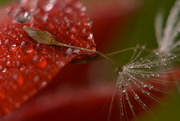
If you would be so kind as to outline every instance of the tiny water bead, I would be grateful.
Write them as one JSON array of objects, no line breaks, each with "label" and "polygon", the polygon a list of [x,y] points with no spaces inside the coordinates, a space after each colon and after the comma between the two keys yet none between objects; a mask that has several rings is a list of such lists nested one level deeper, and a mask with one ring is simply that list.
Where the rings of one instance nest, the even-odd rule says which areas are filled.
[{"label": "tiny water bead", "polygon": [[40,57],[38,64],[37,62],[37,66],[41,68],[45,68],[46,67],[48,62],[47,61],[46,59],[42,57],[41,59]]},{"label": "tiny water bead", "polygon": [[18,22],[23,23],[21,24],[31,21],[33,18],[33,16],[31,12],[25,8],[21,8],[17,9],[17,10],[15,14],[15,20]]},{"label": "tiny water bead", "polygon": [[116,68],[115,71],[116,75],[117,73],[118,75],[121,70],[118,68]]},{"label": "tiny water bead", "polygon": [[126,89],[124,85],[122,85],[120,87],[119,86],[120,92],[125,93],[126,91]]},{"label": "tiny water bead", "polygon": [[12,44],[14,45],[11,45],[10,50],[12,52],[16,52],[18,50],[18,46],[17,48],[16,44]]}]

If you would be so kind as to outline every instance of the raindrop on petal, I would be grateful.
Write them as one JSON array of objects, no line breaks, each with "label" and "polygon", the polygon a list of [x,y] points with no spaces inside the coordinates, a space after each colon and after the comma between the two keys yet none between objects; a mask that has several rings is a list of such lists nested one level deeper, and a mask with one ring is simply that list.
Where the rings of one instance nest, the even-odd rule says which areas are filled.
[{"label": "raindrop on petal", "polygon": [[20,8],[17,12],[15,16],[16,21],[21,23],[25,23],[30,21],[31,19],[32,21],[33,15],[30,13],[32,12],[30,12],[24,8]]}]

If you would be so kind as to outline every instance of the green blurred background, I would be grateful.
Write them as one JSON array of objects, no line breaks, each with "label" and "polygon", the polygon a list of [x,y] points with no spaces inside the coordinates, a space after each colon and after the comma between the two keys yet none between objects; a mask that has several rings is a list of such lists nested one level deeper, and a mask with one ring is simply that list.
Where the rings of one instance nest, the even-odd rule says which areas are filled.
[{"label": "green blurred background", "polygon": [[[123,48],[135,46],[138,44],[146,44],[148,48],[157,48],[154,27],[154,23],[155,17],[157,13],[160,10],[164,10],[166,17],[171,7],[173,6],[174,0],[145,0],[143,1],[141,0],[142,4],[140,8],[136,14],[134,15],[132,20],[129,20],[129,24],[127,28],[124,30],[123,37],[121,37],[121,39],[123,38],[128,43],[124,43],[122,47],[122,43],[117,44],[117,42],[114,46],[113,50],[118,50]],[[170,97],[168,97],[166,101],[168,105],[164,106],[159,105],[155,107],[156,108],[151,111],[153,111],[155,115],[154,117],[150,117],[149,115],[144,115],[146,116],[142,117],[141,121],[152,121],[156,120],[161,121],[180,121],[180,96],[177,92]],[[121,63],[126,62],[130,58],[126,55],[121,62]],[[3,4],[11,0],[0,0],[0,4]],[[119,56],[115,58],[117,61],[122,59],[123,56]],[[118,37],[114,38],[118,40]]]}]

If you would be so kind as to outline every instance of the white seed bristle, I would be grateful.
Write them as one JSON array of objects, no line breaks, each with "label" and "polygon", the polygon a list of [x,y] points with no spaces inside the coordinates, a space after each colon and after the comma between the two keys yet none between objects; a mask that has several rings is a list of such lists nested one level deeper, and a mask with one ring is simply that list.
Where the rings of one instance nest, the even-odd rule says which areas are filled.
[{"label": "white seed bristle", "polygon": [[180,0],[177,0],[172,8],[168,17],[166,23],[165,27],[163,29],[163,22],[164,24],[163,16],[162,12],[159,13],[156,18],[156,25],[155,23],[157,41],[158,45],[158,52],[167,56],[175,51],[180,50],[179,45],[180,47],[180,41],[176,38],[179,36],[180,26],[179,16],[180,14]]}]

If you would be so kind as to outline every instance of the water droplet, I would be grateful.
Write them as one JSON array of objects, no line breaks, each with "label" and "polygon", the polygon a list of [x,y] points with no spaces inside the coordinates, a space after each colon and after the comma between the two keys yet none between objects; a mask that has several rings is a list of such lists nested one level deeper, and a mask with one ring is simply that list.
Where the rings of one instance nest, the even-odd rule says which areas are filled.
[{"label": "water droplet", "polygon": [[4,44],[8,44],[9,42],[9,40],[7,38],[4,43]]},{"label": "water droplet", "polygon": [[79,54],[80,52],[80,50],[79,49],[75,49],[74,48],[73,53]]},{"label": "water droplet", "polygon": [[45,81],[41,83],[41,87],[45,87],[47,85],[47,81],[46,83]]},{"label": "water droplet", "polygon": [[86,11],[86,7],[84,6],[82,6],[81,9],[81,11],[84,11],[82,12]]},{"label": "water droplet", "polygon": [[149,84],[148,87],[149,90],[153,89],[153,85],[151,84]]},{"label": "water droplet", "polygon": [[2,65],[1,67],[0,65],[0,71],[4,70],[3,69]]},{"label": "water droplet", "polygon": [[13,52],[17,51],[18,47],[17,48],[16,44],[13,45],[11,45],[10,50],[12,52]]},{"label": "water droplet", "polygon": [[18,70],[23,71],[25,71],[27,69],[23,66]]},{"label": "water droplet", "polygon": [[78,2],[74,4],[74,8],[78,9],[82,7],[84,5],[80,2]]},{"label": "water droplet", "polygon": [[26,43],[24,40],[22,43],[21,41],[20,48],[21,48],[25,47],[25,43]]},{"label": "water droplet", "polygon": [[66,64],[64,62],[58,61],[55,63],[58,64],[59,69],[60,68],[64,66]]},{"label": "water droplet", "polygon": [[151,69],[151,66],[147,66],[148,69]]},{"label": "water droplet", "polygon": [[144,88],[148,86],[147,84],[142,83],[142,85]]},{"label": "water droplet", "polygon": [[87,26],[92,27],[93,23],[93,21],[89,21],[87,24]]},{"label": "water droplet", "polygon": [[72,55],[73,51],[73,49],[72,48],[68,48],[66,52],[66,55]]},{"label": "water droplet", "polygon": [[35,76],[33,80],[35,82],[39,82],[40,77],[39,76]]},{"label": "water droplet", "polygon": [[126,91],[125,86],[123,85],[120,86],[120,91],[123,93],[127,92]]},{"label": "water droplet", "polygon": [[42,57],[41,59],[40,57],[38,64],[37,62],[37,66],[42,68],[46,67],[47,63],[47,60],[46,59]]},{"label": "water droplet", "polygon": [[7,61],[6,64],[7,66],[11,66],[13,64],[9,61]]},{"label": "water droplet", "polygon": [[[28,49],[26,52],[29,54],[34,54],[35,52],[35,50],[33,49]],[[36,56],[35,55],[35,57],[36,57]]]},{"label": "water droplet", "polygon": [[160,74],[156,74],[157,77],[160,77]]},{"label": "water droplet", "polygon": [[135,93],[134,97],[137,101],[139,98],[140,97],[136,94]]},{"label": "water droplet", "polygon": [[122,111],[121,116],[124,116],[124,113]]},{"label": "water droplet", "polygon": [[115,71],[116,74],[119,74],[120,70],[119,68],[116,68]]},{"label": "water droplet", "polygon": [[159,55],[159,53],[157,52],[154,53],[157,55]]},{"label": "water droplet", "polygon": [[48,18],[49,14],[47,13],[43,16],[42,17],[42,18],[45,23]]},{"label": "water droplet", "polygon": [[133,105],[131,104],[129,104],[130,108],[133,109]]},{"label": "water droplet", "polygon": [[163,55],[162,60],[162,61],[166,61],[166,59]]},{"label": "water droplet", "polygon": [[89,34],[88,38],[86,39],[91,40],[93,39],[93,34]]},{"label": "water droplet", "polygon": [[42,50],[41,53],[43,54],[47,54],[49,52],[46,50]]},{"label": "water droplet", "polygon": [[21,9],[18,9],[16,14],[15,17],[16,21],[21,23],[25,23],[31,21],[33,17],[33,16],[30,12],[29,10],[28,12],[28,10],[24,8],[19,8]]},{"label": "water droplet", "polygon": [[46,11],[50,11],[54,6],[56,2],[56,0],[48,0],[48,3],[45,5],[44,10]]},{"label": "water droplet", "polygon": [[38,62],[38,55],[35,55],[33,58],[33,60],[34,62]]},{"label": "water droplet", "polygon": [[4,73],[8,72],[7,71],[7,69],[5,68],[1,71]]},{"label": "water droplet", "polygon": [[65,11],[67,13],[71,13],[72,12],[72,8],[66,8]]},{"label": "water droplet", "polygon": [[21,62],[20,61],[16,61],[16,66],[20,66]]},{"label": "water droplet", "polygon": [[70,29],[71,34],[72,33],[76,33],[77,31],[77,29],[73,27]]}]

